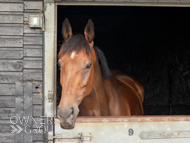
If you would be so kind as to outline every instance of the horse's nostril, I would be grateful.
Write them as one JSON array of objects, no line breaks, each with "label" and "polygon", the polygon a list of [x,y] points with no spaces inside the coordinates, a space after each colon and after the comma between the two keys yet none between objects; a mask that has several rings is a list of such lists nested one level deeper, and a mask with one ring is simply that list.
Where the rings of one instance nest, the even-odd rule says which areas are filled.
[{"label": "horse's nostril", "polygon": [[71,107],[71,115],[75,114],[74,113],[74,109],[75,108]]}]

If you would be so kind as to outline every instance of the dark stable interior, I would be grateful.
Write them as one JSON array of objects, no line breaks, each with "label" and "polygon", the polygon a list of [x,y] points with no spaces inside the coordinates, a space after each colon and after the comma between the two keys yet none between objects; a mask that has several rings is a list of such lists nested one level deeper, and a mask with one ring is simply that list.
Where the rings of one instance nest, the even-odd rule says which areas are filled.
[{"label": "dark stable interior", "polygon": [[[63,41],[61,33],[62,23],[65,18],[68,18],[72,26],[73,34],[82,33],[83,35],[84,28],[89,18],[93,20],[95,27],[95,38],[94,42],[104,53],[107,59],[110,69],[116,69],[133,76],[145,87],[145,96],[144,105],[145,115],[186,115],[190,114],[190,59],[189,57],[190,53],[190,27],[189,8],[147,7],[121,7],[117,6],[111,7],[107,6],[58,6],[58,19],[57,32],[58,52]],[[61,87],[59,83],[59,69],[58,67],[57,78],[57,104],[59,104],[61,93]]]}]

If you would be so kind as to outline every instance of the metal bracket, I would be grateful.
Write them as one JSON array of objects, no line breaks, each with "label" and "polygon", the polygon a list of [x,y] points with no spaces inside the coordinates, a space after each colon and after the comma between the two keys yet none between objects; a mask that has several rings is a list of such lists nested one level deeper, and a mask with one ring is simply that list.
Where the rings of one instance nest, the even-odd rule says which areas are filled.
[{"label": "metal bracket", "polygon": [[48,100],[49,102],[53,102],[54,98],[54,94],[52,93],[48,93]]}]

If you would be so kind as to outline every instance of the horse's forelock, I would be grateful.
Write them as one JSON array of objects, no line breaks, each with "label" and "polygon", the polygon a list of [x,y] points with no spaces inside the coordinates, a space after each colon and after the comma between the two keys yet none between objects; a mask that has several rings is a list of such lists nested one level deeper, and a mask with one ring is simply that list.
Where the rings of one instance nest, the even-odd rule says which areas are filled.
[{"label": "horse's forelock", "polygon": [[82,50],[86,52],[87,56],[88,55],[92,52],[91,51],[90,47],[88,43],[83,35],[75,35],[70,38],[66,40],[65,40],[60,49],[60,51],[58,55],[58,58],[60,58],[64,55],[66,54],[70,54],[74,51],[78,52]]}]

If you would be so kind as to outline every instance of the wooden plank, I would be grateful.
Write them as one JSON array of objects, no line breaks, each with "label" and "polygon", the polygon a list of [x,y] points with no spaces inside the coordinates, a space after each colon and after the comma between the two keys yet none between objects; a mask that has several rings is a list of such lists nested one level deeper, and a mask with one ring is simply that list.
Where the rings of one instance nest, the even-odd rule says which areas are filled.
[{"label": "wooden plank", "polygon": [[0,0],[0,2],[23,2],[23,0]]},{"label": "wooden plank", "polygon": [[[32,106],[32,102],[33,98],[31,97],[33,97],[32,88],[32,82],[29,82],[29,81],[25,83],[24,86],[24,116],[26,117],[30,117],[31,119],[32,115],[32,108],[33,110]],[[24,142],[31,143],[32,143],[33,137],[32,139],[32,135],[31,133],[29,134],[26,132],[24,132]],[[27,125],[29,128],[29,130],[32,130],[32,120],[29,120],[25,126]]]},{"label": "wooden plank", "polygon": [[[43,134],[41,133],[35,133],[34,131],[33,136],[33,140],[36,141],[42,141],[43,139]],[[43,132],[43,131],[42,130],[42,132]]]},{"label": "wooden plank", "polygon": [[42,36],[24,36],[24,44],[29,45],[42,45]]},{"label": "wooden plank", "polygon": [[42,69],[42,61],[35,60],[37,61],[24,61],[23,66],[23,68],[25,68],[28,69],[26,68],[33,69]]},{"label": "wooden plank", "polygon": [[40,93],[34,93],[33,96],[33,104],[38,105],[42,105],[42,98],[43,98]]},{"label": "wooden plank", "polygon": [[11,129],[11,125],[10,127],[11,123],[10,120],[0,120],[0,132],[3,133],[1,132],[6,133],[11,133],[12,127]]},{"label": "wooden plank", "polygon": [[42,61],[42,58],[30,57],[24,57],[24,60],[27,61]]},{"label": "wooden plank", "polygon": [[15,108],[0,108],[0,120],[5,120],[6,119],[10,120],[11,117],[15,115]]},{"label": "wooden plank", "polygon": [[24,80],[36,80],[37,81],[42,80],[42,70],[32,70],[24,69]]},{"label": "wooden plank", "polygon": [[42,49],[41,48],[39,49],[24,49],[24,56],[27,57],[42,57]]},{"label": "wooden plank", "polygon": [[23,47],[23,39],[19,38],[18,39],[8,38],[6,39],[0,38],[0,47]]},{"label": "wooden plank", "polygon": [[23,35],[23,27],[9,27],[5,26],[7,27],[4,26],[2,27],[0,27],[0,35]]},{"label": "wooden plank", "polygon": [[33,105],[33,116],[35,117],[39,116],[42,116],[42,106],[40,105]]},{"label": "wooden plank", "polygon": [[22,71],[23,63],[21,60],[1,60],[0,65],[0,71]]},{"label": "wooden plank", "polygon": [[40,29],[30,28],[29,25],[24,25],[24,33],[29,33],[33,34],[34,33],[41,34],[42,33],[42,29]]},{"label": "wooden plank", "polygon": [[42,89],[42,82],[40,82],[34,81],[33,84],[33,91],[34,93],[38,93],[43,92]]},{"label": "wooden plank", "polygon": [[0,83],[14,83],[18,81],[22,80],[22,72],[0,72]]},{"label": "wooden plank", "polygon": [[43,5],[42,1],[25,1],[24,4],[24,9],[27,10],[41,10],[42,12],[42,3]]},{"label": "wooden plank", "polygon": [[15,135],[14,134],[6,133],[0,133],[0,139],[1,143],[14,143],[15,141]]},{"label": "wooden plank", "polygon": [[0,48],[0,59],[22,59],[23,57],[23,51],[13,50],[14,51],[9,51],[1,50]]},{"label": "wooden plank", "polygon": [[6,108],[11,107],[15,107],[15,96],[11,96],[5,95],[7,96],[0,96],[0,108],[5,107]]},{"label": "wooden plank", "polygon": [[5,35],[5,36],[0,35],[0,38],[3,39],[23,39],[23,36],[18,35],[14,36],[16,35],[10,36],[12,35],[8,36]]},{"label": "wooden plank", "polygon": [[[24,83],[21,81],[18,82],[17,81],[15,85],[16,89],[16,95],[15,106],[16,116],[19,117],[23,117],[24,113]],[[15,139],[16,141],[16,143],[24,143],[24,131],[21,131],[21,133],[17,134]],[[17,122],[17,126],[18,124],[22,129],[24,126],[21,122]]]},{"label": "wooden plank", "polygon": [[0,23],[23,23],[23,15],[0,15]]},{"label": "wooden plank", "polygon": [[24,45],[24,49],[42,49],[42,46],[30,45]]},{"label": "wooden plank", "polygon": [[12,128],[11,127],[10,125],[2,124],[0,124],[0,133],[11,133]]},{"label": "wooden plank", "polygon": [[9,48],[0,48],[0,50],[9,51],[22,51],[23,50],[22,46],[21,48],[11,48],[7,47]]},{"label": "wooden plank", "polygon": [[11,11],[14,12],[16,11],[19,12],[17,11],[22,12],[23,10],[23,4],[21,3],[1,3],[0,6],[0,11]]},{"label": "wooden plank", "polygon": [[0,24],[0,27],[23,27],[23,24]]},{"label": "wooden plank", "polygon": [[0,84],[0,92],[1,90],[0,95],[15,95],[15,84]]}]

